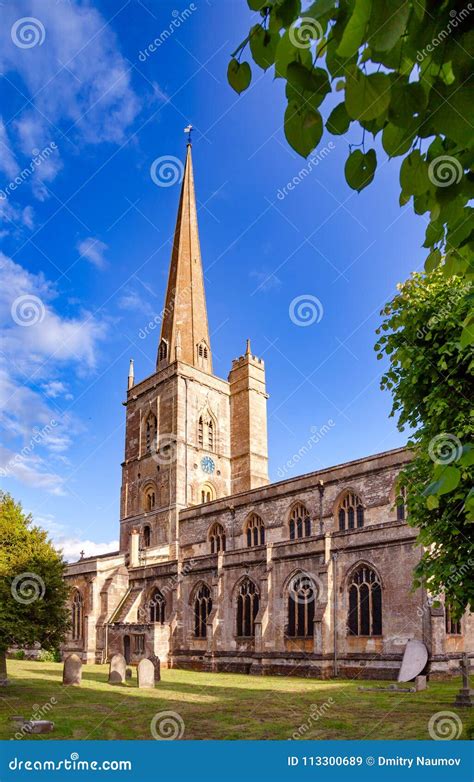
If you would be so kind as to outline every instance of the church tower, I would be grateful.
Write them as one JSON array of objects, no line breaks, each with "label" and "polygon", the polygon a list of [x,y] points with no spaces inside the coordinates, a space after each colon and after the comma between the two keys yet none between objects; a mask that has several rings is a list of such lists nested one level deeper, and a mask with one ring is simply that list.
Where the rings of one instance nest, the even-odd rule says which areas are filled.
[{"label": "church tower", "polygon": [[[173,243],[164,309],[161,314],[161,328],[155,373],[136,384],[132,361],[129,369],[126,411],[125,458],[122,467],[120,549],[130,550],[130,540],[135,542],[134,566],[148,562],[165,561],[177,553],[179,511],[189,506],[209,502],[268,482],[267,472],[265,379],[263,362],[249,353],[234,362],[228,382],[215,376],[212,371],[212,359],[198,228],[191,145],[188,141],[184,171]],[[140,541],[137,555],[137,534]]]}]

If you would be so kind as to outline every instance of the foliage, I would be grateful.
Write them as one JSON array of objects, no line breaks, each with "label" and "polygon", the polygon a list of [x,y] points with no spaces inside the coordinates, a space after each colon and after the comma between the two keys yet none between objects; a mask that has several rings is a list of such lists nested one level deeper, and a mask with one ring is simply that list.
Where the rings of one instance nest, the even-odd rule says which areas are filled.
[{"label": "foliage", "polygon": [[61,657],[60,653],[58,649],[50,650],[42,649],[39,654],[37,658],[37,662],[61,662]]},{"label": "foliage", "polygon": [[[307,156],[318,144],[324,131],[320,106],[332,92],[341,92],[341,100],[327,117],[326,128],[331,134],[344,135],[352,125],[360,129],[362,143],[350,146],[344,172],[348,185],[359,192],[369,185],[376,173],[377,155],[367,139],[379,137],[388,157],[403,157],[400,169],[400,206],[412,201],[415,213],[428,215],[424,247],[429,251],[425,268],[429,271],[441,265],[447,274],[473,275],[474,210],[468,205],[474,194],[474,137],[470,120],[474,103],[471,57],[474,41],[470,6],[447,0],[320,0],[304,3],[300,0],[247,0],[249,8],[258,14],[249,34],[232,55],[228,72],[229,83],[239,94],[250,86],[252,75],[249,63],[241,60],[248,46],[255,65],[265,70],[274,66],[275,77],[284,80],[287,102],[283,123],[287,140],[300,155]],[[471,309],[464,323],[463,344],[473,343],[474,335],[474,315]]]},{"label": "foliage", "polygon": [[69,590],[64,580],[65,563],[48,538],[46,532],[33,525],[31,517],[26,515],[19,504],[8,494],[0,493],[0,655],[4,658],[6,650],[12,645],[29,646],[39,641],[44,649],[56,649],[61,642],[68,627],[68,612],[66,604]]},{"label": "foliage", "polygon": [[474,491],[472,487],[474,456],[472,410],[473,350],[460,343],[461,325],[472,302],[472,284],[458,277],[447,278],[440,269],[427,274],[415,274],[399,288],[398,294],[382,310],[385,320],[379,330],[378,357],[388,356],[391,365],[382,378],[382,387],[391,390],[393,397],[392,415],[399,415],[398,426],[402,431],[406,425],[414,430],[409,442],[414,458],[402,473],[400,487],[407,490],[408,523],[420,529],[419,541],[425,549],[415,575],[425,583],[432,594],[444,593],[455,614],[459,616],[469,604],[474,609],[474,539],[472,533],[474,517]]}]

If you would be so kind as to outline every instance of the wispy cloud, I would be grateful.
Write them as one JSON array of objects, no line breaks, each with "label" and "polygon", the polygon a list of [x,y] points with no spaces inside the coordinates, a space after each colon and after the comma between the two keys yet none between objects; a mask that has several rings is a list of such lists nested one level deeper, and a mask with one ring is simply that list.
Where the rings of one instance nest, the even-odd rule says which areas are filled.
[{"label": "wispy cloud", "polygon": [[107,263],[104,257],[104,253],[108,249],[108,245],[96,238],[92,237],[87,237],[77,243],[76,247],[82,257],[86,258],[91,263],[99,269],[103,269],[106,267]]}]

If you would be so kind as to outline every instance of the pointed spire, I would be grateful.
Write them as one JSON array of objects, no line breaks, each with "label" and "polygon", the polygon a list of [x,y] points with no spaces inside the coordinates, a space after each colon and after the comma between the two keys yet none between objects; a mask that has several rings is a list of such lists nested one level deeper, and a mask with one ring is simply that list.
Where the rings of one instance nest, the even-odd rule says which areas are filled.
[{"label": "pointed spire", "polygon": [[250,339],[247,339],[246,342],[246,351],[245,355],[248,356],[252,355],[251,354],[251,348]]},{"label": "pointed spire", "polygon": [[128,390],[130,390],[134,385],[134,360],[130,359],[129,367],[128,380]]},{"label": "pointed spire", "polygon": [[199,238],[192,160],[191,143],[188,141],[185,166],[172,251],[165,305],[157,363],[159,369],[174,361],[178,354],[181,361],[201,368],[211,373],[212,368],[206,304]]}]

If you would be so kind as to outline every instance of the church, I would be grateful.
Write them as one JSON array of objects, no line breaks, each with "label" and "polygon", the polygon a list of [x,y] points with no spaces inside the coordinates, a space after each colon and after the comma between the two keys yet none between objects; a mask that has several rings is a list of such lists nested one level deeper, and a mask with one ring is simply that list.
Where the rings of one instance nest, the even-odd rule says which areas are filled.
[{"label": "church", "polygon": [[212,671],[328,677],[395,678],[408,640],[422,640],[428,648],[430,674],[442,676],[458,670],[460,655],[472,646],[474,627],[471,614],[455,622],[446,606],[434,604],[423,589],[412,591],[412,572],[421,555],[416,530],[407,525],[404,504],[397,504],[396,478],[410,456],[403,447],[275,483],[268,480],[267,397],[264,360],[253,354],[248,341],[244,353],[233,360],[227,380],[214,375],[199,238],[191,146],[188,142],[155,369],[149,377],[136,381],[131,361],[125,404],[126,426],[122,472],[119,551],[81,560],[67,566],[67,580],[71,587],[71,629],[62,653],[77,652],[85,663],[103,663],[120,652],[132,666],[144,657],[158,656],[163,667]]}]

